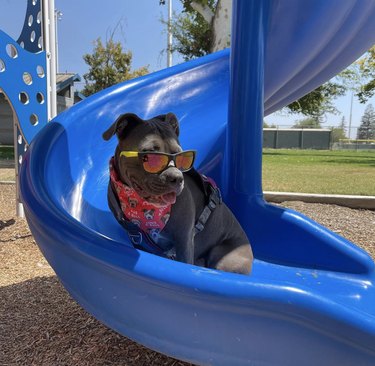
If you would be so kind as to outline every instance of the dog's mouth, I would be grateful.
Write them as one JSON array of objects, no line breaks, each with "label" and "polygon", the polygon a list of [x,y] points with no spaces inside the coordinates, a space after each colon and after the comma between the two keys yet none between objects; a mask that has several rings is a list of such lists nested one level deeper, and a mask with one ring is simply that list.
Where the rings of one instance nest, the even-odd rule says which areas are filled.
[{"label": "dog's mouth", "polygon": [[166,193],[158,194],[151,194],[139,185],[136,181],[132,180],[132,185],[136,192],[144,199],[148,202],[157,206],[164,206],[173,204],[176,202],[177,196],[177,195],[182,192],[171,191]]},{"label": "dog's mouth", "polygon": [[172,192],[165,194],[161,196],[160,195],[161,200],[165,202],[167,204],[174,204],[176,202],[177,194],[176,192]]}]

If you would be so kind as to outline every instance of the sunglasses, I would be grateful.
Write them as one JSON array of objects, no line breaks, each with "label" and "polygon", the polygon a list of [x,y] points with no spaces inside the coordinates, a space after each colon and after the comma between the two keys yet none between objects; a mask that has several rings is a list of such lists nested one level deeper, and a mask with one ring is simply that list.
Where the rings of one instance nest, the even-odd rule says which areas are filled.
[{"label": "sunglasses", "polygon": [[195,158],[196,150],[187,150],[174,154],[170,154],[162,152],[143,152],[125,151],[121,151],[120,156],[123,156],[127,158],[133,158],[138,157],[142,163],[144,170],[149,173],[159,173],[165,170],[169,165],[172,160],[176,168],[183,172],[185,172],[191,169],[193,165]]}]

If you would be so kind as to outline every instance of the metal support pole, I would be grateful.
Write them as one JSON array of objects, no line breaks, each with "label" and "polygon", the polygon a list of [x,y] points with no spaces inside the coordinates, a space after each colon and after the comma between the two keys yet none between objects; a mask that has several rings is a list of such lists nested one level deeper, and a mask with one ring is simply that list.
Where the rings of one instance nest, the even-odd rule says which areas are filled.
[{"label": "metal support pole", "polygon": [[57,114],[57,107],[56,84],[56,44],[55,37],[56,39],[55,28],[55,7],[54,0],[43,0],[43,6],[42,10],[43,14],[43,27],[44,49],[46,53],[47,61],[47,68],[46,72],[48,93],[48,120],[53,119]]},{"label": "metal support pole", "polygon": [[172,29],[172,0],[168,0],[168,35],[167,54],[167,67],[171,67],[173,62],[172,59],[172,44],[173,40]]},{"label": "metal support pole", "polygon": [[266,39],[271,0],[233,0],[233,13],[231,57],[228,138],[228,145],[226,180],[227,184],[226,189],[231,201],[238,202],[240,207],[242,203],[254,197],[262,197],[263,193],[261,184],[262,172],[262,133],[264,102],[264,70]]},{"label": "metal support pole", "polygon": [[18,148],[19,150],[18,131],[18,126],[19,124],[17,115],[15,111],[12,106],[13,114],[13,129],[14,141],[15,171],[16,193],[16,216],[19,217],[23,218],[25,217],[23,205],[20,198],[19,176],[19,172],[20,164],[18,157],[19,155]]},{"label": "metal support pole", "polygon": [[60,72],[59,71],[59,62],[58,43],[58,33],[57,24],[62,18],[63,13],[60,11],[56,9],[54,11],[54,18],[55,26],[54,24],[55,34],[55,52],[56,58],[55,56],[56,64],[56,73]]}]

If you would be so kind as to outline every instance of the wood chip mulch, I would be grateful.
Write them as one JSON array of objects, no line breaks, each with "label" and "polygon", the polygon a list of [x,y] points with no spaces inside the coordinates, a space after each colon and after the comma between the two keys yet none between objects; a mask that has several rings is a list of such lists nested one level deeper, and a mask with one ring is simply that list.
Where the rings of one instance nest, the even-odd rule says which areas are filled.
[{"label": "wood chip mulch", "polygon": [[[15,192],[14,185],[0,185],[0,366],[26,365],[67,366],[125,366],[129,365],[142,366],[150,365],[181,366],[188,366],[189,364],[170,358],[146,348],[110,330],[88,314],[73,301],[59,282],[53,271],[41,254],[31,235],[25,220],[15,217]],[[357,210],[332,205],[310,204],[299,202],[287,202],[285,205],[307,215],[364,248],[375,258],[375,211]]]}]

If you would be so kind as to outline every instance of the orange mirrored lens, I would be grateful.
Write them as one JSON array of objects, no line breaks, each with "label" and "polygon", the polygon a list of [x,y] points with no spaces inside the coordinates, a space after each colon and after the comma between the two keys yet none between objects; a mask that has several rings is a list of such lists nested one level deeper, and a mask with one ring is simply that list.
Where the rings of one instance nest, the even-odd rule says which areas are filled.
[{"label": "orange mirrored lens", "polygon": [[150,173],[157,173],[164,169],[168,164],[169,160],[168,156],[160,154],[148,154],[143,156],[143,166],[146,171]]},{"label": "orange mirrored lens", "polygon": [[194,160],[194,153],[192,152],[184,152],[176,156],[176,167],[181,170],[183,171],[188,170],[192,167]]}]

